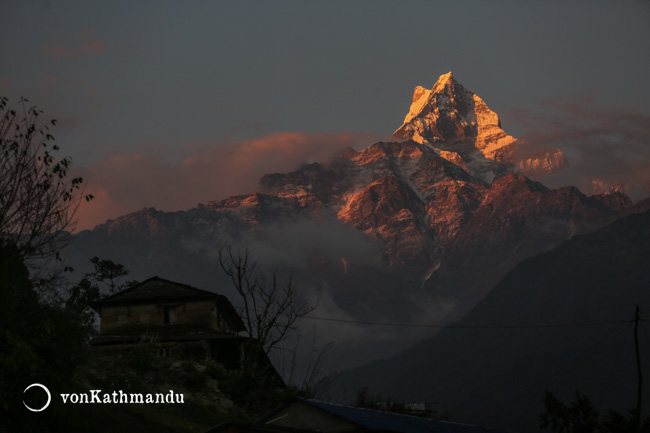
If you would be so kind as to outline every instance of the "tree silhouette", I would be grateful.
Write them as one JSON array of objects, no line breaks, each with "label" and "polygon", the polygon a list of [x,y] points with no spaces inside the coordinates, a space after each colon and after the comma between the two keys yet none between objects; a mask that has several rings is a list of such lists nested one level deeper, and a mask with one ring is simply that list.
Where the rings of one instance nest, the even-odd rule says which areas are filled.
[{"label": "tree silhouette", "polygon": [[640,423],[635,409],[629,410],[631,415],[627,416],[611,409],[603,416],[596,410],[588,397],[576,390],[573,401],[569,404],[562,403],[552,392],[546,391],[544,398],[544,412],[540,415],[541,423],[540,427],[558,433],[635,433],[639,432],[646,433],[650,432],[650,418],[646,418],[642,423]]},{"label": "tree silhouette", "polygon": [[68,174],[72,160],[68,157],[59,158],[55,156],[60,147],[55,144],[51,130],[56,124],[56,120],[41,121],[42,111],[33,106],[28,107],[26,99],[21,98],[17,109],[9,108],[7,97],[0,97],[0,238],[9,241],[17,247],[22,260],[57,257],[61,249],[69,240],[69,231],[73,229],[76,221],[74,216],[81,199],[92,200],[92,194],[82,197],[81,190],[83,180],[80,176],[69,179]]},{"label": "tree silhouette", "polygon": [[230,278],[243,303],[241,314],[247,328],[247,332],[250,337],[257,339],[267,353],[277,344],[285,339],[290,331],[296,329],[295,324],[296,320],[314,310],[316,306],[311,306],[305,303],[299,295],[290,275],[284,282],[280,282],[277,269],[267,274],[257,269],[257,264],[253,259],[248,248],[241,251],[234,251],[230,245],[219,251],[219,262],[222,269]]}]

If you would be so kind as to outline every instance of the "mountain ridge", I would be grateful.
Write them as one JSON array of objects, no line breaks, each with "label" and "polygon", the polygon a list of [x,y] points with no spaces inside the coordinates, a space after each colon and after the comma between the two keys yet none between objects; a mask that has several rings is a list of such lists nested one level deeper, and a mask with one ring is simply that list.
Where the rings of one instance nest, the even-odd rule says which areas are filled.
[{"label": "mountain ridge", "polygon": [[[475,101],[475,94],[461,86],[450,73],[427,94],[421,89],[414,98],[439,101],[443,105],[457,100],[461,102],[435,115],[446,119],[441,133],[462,133],[463,141],[454,136],[428,141],[376,142],[361,150],[348,149],[333,156],[329,162],[306,164],[289,173],[271,173],[261,177],[259,191],[211,201],[186,211],[168,212],[145,209],[98,225],[94,230],[79,233],[73,254],[74,266],[96,255],[120,262],[142,279],[154,274],[200,286],[228,283],[216,277],[218,250],[225,245],[254,245],[264,266],[285,266],[298,274],[306,296],[316,299],[327,298],[327,314],[369,321],[434,316],[440,323],[458,319],[482,299],[504,274],[522,260],[548,250],[579,233],[592,231],[628,214],[650,208],[650,200],[636,204],[618,191],[588,197],[573,186],[551,189],[522,175],[515,160],[507,160],[506,156],[519,155],[520,141],[494,148],[504,151],[489,158],[475,145],[478,131],[488,131],[460,118],[471,115],[460,99]],[[392,334],[393,351],[403,347],[410,339]],[[498,117],[483,117],[478,124],[498,127]],[[359,331],[368,338],[368,346],[378,338]],[[438,118],[432,115],[428,118],[434,125]],[[543,148],[540,155],[551,158]],[[370,350],[359,356],[372,356]]]},{"label": "mountain ridge", "polygon": [[[479,161],[483,158],[489,160],[513,165],[517,171],[523,174],[553,173],[569,163],[559,148],[536,149],[509,135],[503,129],[498,114],[491,110],[481,98],[458,82],[451,72],[440,76],[430,91],[419,85],[415,88],[412,103],[402,125],[393,133],[397,139],[411,139],[421,144],[428,143],[443,150],[457,154],[453,159],[461,158],[466,164]],[[476,174],[490,181],[494,178],[487,173],[481,173],[479,164]]]},{"label": "mountain ridge", "polygon": [[[464,317],[441,330],[438,334],[417,344],[397,355],[342,373],[331,391],[340,398],[347,397],[339,389],[345,383],[345,389],[368,388],[369,392],[397,401],[437,401],[462,420],[514,431],[539,431],[535,419],[543,409],[542,398],[545,390],[550,390],[567,399],[577,389],[595,398],[600,410],[611,408],[624,412],[635,405],[636,379],[634,353],[622,331],[630,328],[636,304],[646,311],[650,302],[650,272],[646,265],[650,257],[650,210],[618,220],[594,232],[578,235],[549,251],[523,261],[505,275],[489,294]],[[647,366],[650,348],[645,345],[641,356]],[[576,358],[583,361],[578,368],[574,366]],[[612,341],[612,329],[620,336]]]}]

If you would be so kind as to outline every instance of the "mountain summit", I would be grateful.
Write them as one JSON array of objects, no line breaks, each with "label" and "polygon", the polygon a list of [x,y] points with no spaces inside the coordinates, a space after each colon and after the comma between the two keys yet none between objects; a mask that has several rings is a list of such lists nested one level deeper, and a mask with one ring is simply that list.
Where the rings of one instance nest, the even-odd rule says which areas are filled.
[{"label": "mountain summit", "polygon": [[[350,149],[323,163],[306,164],[290,173],[273,173],[262,176],[258,192],[212,201],[187,211],[165,212],[148,209],[111,220],[89,232],[80,233],[75,244],[79,270],[93,256],[114,258],[131,270],[136,278],[159,275],[201,286],[214,279],[219,249],[225,245],[252,245],[270,265],[285,264],[296,270],[297,278],[311,297],[326,299],[323,315],[374,322],[404,322],[421,318],[440,323],[458,318],[489,292],[505,273],[523,260],[550,249],[577,234],[592,231],[623,216],[649,208],[650,202],[636,206],[623,193],[607,193],[587,197],[574,187],[551,189],[522,175],[530,167],[553,168],[562,157],[560,150],[539,150],[506,134],[501,128],[497,114],[449,73],[442,76],[431,90],[416,87],[410,112],[398,132],[408,138],[399,142],[377,142],[360,151]],[[380,351],[389,347],[396,350],[408,340],[401,331],[393,333],[391,344],[374,345],[383,333],[351,337],[349,350],[359,350],[359,357],[387,355]],[[539,153],[522,160],[522,148]]]},{"label": "mountain summit", "polygon": [[559,149],[533,149],[508,134],[502,129],[499,117],[481,98],[458,82],[451,71],[440,76],[431,90],[418,86],[414,89],[412,103],[402,125],[394,132],[394,136],[399,139],[416,141],[421,144],[427,143],[447,152],[452,151],[463,159],[468,166],[474,166],[477,175],[490,182],[493,177],[485,167],[478,165],[478,161],[489,160],[512,164],[521,174],[530,174],[534,172],[551,172],[567,164],[567,160]]},{"label": "mountain summit", "polygon": [[453,77],[452,72],[440,76],[431,90],[426,89],[421,86],[416,87],[413,94],[413,99],[409,112],[405,117],[403,125],[395,131],[394,137],[404,139],[411,139],[419,143],[429,142],[433,143],[444,141],[448,143],[458,141],[473,140],[476,146],[486,157],[493,159],[496,151],[515,142],[515,138],[505,133],[501,127],[501,123],[498,115],[488,107],[482,99],[474,93],[468,90]]}]

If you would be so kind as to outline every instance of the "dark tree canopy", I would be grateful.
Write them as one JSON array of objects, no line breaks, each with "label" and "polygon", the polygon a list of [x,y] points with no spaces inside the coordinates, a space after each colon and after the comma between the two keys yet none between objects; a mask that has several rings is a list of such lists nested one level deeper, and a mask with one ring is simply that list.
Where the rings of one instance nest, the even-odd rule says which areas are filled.
[{"label": "dark tree canopy", "polygon": [[641,421],[635,409],[629,410],[629,417],[614,410],[609,410],[604,416],[594,407],[591,401],[587,396],[576,391],[574,398],[569,404],[565,404],[556,397],[552,392],[546,391],[544,398],[544,411],[540,416],[541,423],[540,427],[558,433],[645,433],[650,432],[650,417]]},{"label": "dark tree canopy", "polygon": [[109,295],[116,293],[128,287],[134,286],[139,281],[132,280],[121,282],[123,278],[127,276],[130,272],[122,264],[113,262],[112,260],[105,259],[101,259],[95,256],[89,260],[93,265],[93,270],[90,272],[84,275],[84,279],[92,281],[95,286],[99,287],[99,283],[102,283]]},{"label": "dark tree canopy", "polygon": [[[11,241],[18,249],[21,259],[40,258],[49,258],[56,256],[69,239],[69,232],[75,228],[75,211],[83,198],[81,188],[83,181],[81,177],[68,178],[71,158],[55,156],[59,149],[51,132],[57,120],[45,120],[41,117],[43,112],[34,106],[27,106],[27,99],[21,99],[17,108],[9,108],[7,97],[0,97],[0,236],[6,241]],[[86,200],[92,199],[92,195],[85,195]]]},{"label": "dark tree canopy", "polygon": [[[0,390],[0,431],[51,431],[46,425],[61,422],[57,417],[64,412],[58,407],[42,414],[32,414],[23,407],[22,398],[33,398],[32,394],[24,397],[22,392],[30,383],[45,383],[51,390],[62,389],[70,383],[75,367],[82,362],[87,353],[87,342],[92,331],[92,318],[88,316],[86,301],[90,294],[82,290],[73,291],[59,304],[41,303],[17,248],[13,244],[0,242]],[[56,406],[59,402],[53,399],[52,405]]]}]

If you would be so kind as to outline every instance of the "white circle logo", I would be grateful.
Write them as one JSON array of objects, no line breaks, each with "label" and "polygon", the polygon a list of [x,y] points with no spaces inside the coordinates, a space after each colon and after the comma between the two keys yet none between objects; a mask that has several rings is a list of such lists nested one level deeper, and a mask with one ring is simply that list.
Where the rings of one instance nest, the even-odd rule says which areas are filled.
[{"label": "white circle logo", "polygon": [[33,412],[40,412],[44,410],[50,405],[51,399],[51,395],[47,387],[43,385],[38,383],[36,383],[29,385],[24,391],[24,393],[28,390],[33,387],[39,387],[43,389],[47,394],[48,398],[46,403],[43,407],[39,409],[35,409],[30,407],[23,401],[23,403],[27,409]]}]

